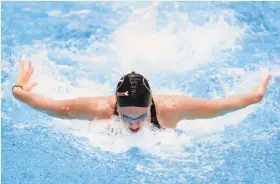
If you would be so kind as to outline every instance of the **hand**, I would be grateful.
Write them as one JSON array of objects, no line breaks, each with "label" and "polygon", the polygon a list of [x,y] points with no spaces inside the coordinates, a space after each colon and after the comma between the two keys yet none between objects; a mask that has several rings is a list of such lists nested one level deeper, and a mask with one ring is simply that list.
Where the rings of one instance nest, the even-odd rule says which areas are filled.
[{"label": "hand", "polygon": [[33,87],[37,85],[37,83],[35,82],[31,82],[29,81],[31,76],[32,76],[34,69],[34,68],[31,61],[29,61],[27,68],[24,67],[24,63],[22,59],[20,61],[20,67],[19,72],[15,85],[19,85],[22,86],[23,90],[26,91],[30,91]]},{"label": "hand", "polygon": [[267,73],[263,80],[258,84],[256,84],[253,86],[252,93],[255,95],[257,103],[258,102],[260,102],[263,98],[265,94],[267,88],[267,84],[270,78],[271,78],[271,74],[269,74],[268,70]]}]

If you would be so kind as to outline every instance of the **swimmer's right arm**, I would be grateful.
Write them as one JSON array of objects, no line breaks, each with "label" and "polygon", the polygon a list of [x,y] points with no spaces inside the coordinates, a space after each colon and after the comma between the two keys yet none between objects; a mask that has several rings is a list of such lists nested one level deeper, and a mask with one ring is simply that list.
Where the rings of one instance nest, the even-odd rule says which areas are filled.
[{"label": "swimmer's right arm", "polygon": [[109,97],[81,97],[72,99],[60,100],[56,100],[36,94],[31,92],[25,91],[17,87],[13,89],[13,95],[18,99],[27,104],[34,109],[51,116],[63,119],[76,119],[85,120],[102,119],[106,119],[110,118],[109,108],[110,108],[107,102]]},{"label": "swimmer's right arm", "polygon": [[21,59],[20,64],[20,68],[18,77],[15,85],[22,86],[20,87],[13,87],[13,93],[14,97],[23,102],[28,104],[31,107],[42,112],[54,117],[65,119],[84,119],[88,120],[97,119],[105,119],[110,118],[111,115],[109,101],[113,97],[107,96],[109,97],[81,97],[72,99],[64,100],[56,100],[36,94],[31,92],[31,90],[37,83],[30,83],[29,80],[34,70],[31,60],[25,70],[23,62]]}]

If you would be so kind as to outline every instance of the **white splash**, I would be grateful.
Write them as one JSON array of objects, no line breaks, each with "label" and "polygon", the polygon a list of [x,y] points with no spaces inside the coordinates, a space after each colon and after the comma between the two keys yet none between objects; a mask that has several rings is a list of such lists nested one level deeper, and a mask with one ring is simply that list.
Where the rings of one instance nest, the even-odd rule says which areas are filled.
[{"label": "white splash", "polygon": [[[126,24],[121,25],[115,32],[113,36],[112,48],[120,59],[119,60],[120,70],[127,71],[134,67],[138,68],[145,73],[147,68],[156,69],[158,71],[175,71],[175,72],[188,70],[200,65],[215,61],[221,57],[224,54],[236,49],[240,49],[240,46],[236,42],[242,38],[245,28],[239,27],[239,25],[231,24],[224,20],[230,16],[231,19],[234,19],[233,15],[225,11],[220,15],[213,15],[213,20],[211,19],[206,25],[199,25],[188,21],[188,14],[180,12],[174,13],[177,14],[182,15],[173,19],[171,15],[167,25],[160,29],[155,29],[155,24],[154,17],[156,16],[155,9],[151,8],[150,11],[143,9],[135,11],[138,16],[129,20]],[[173,13],[166,13],[168,15]]]}]

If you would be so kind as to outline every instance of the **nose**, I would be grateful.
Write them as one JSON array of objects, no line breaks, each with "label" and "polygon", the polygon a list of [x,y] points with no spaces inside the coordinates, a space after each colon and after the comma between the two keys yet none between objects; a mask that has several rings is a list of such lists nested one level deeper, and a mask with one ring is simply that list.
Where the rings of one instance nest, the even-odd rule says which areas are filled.
[{"label": "nose", "polygon": [[130,127],[138,127],[140,123],[139,121],[134,121],[130,122]]}]

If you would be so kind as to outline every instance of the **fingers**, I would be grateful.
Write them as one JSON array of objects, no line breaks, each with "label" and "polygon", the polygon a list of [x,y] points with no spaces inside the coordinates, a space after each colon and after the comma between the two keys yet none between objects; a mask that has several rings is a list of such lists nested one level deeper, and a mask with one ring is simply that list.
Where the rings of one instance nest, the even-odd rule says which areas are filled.
[{"label": "fingers", "polygon": [[266,85],[270,78],[271,78],[271,74],[269,73],[269,69],[265,67],[266,68],[262,68],[261,67],[260,72],[265,76],[261,82],[263,85]]},{"label": "fingers", "polygon": [[24,62],[22,58],[20,60],[20,65],[19,74],[23,74],[24,70]]},{"label": "fingers", "polygon": [[38,84],[35,82],[33,82],[29,84],[26,88],[27,91],[29,91]]},{"label": "fingers", "polygon": [[31,61],[31,59],[28,64],[28,67],[26,71],[25,70],[26,74],[25,72],[27,80],[29,80],[33,73],[34,69],[34,67]]},{"label": "fingers", "polygon": [[20,73],[25,73],[23,72],[27,73],[31,73],[32,67],[33,67],[32,62],[30,59],[27,67],[25,71],[24,62],[24,61],[21,57],[20,62]]},{"label": "fingers", "polygon": [[37,85],[37,83],[36,82],[32,82],[31,85],[31,89]]},{"label": "fingers", "polygon": [[30,59],[29,63],[28,68],[27,72],[28,70],[28,75],[30,75],[31,76],[34,70],[34,67]]},{"label": "fingers", "polygon": [[31,59],[28,64],[27,72],[30,73],[30,70],[32,66]]},{"label": "fingers", "polygon": [[28,63],[27,67],[25,69],[24,65],[24,61],[21,57],[20,62],[20,69],[18,78],[20,78],[24,83],[28,82],[34,71],[34,67],[31,60]]},{"label": "fingers", "polygon": [[266,91],[268,82],[271,77],[270,73],[269,75],[268,73],[265,78],[260,82],[259,87],[260,85],[259,93],[262,95],[264,95]]},{"label": "fingers", "polygon": [[34,66],[32,65],[30,73],[30,77],[32,75],[34,70]]},{"label": "fingers", "polygon": [[271,74],[267,74],[267,76],[263,79],[261,83],[262,83],[263,86],[266,86],[271,77]]}]

